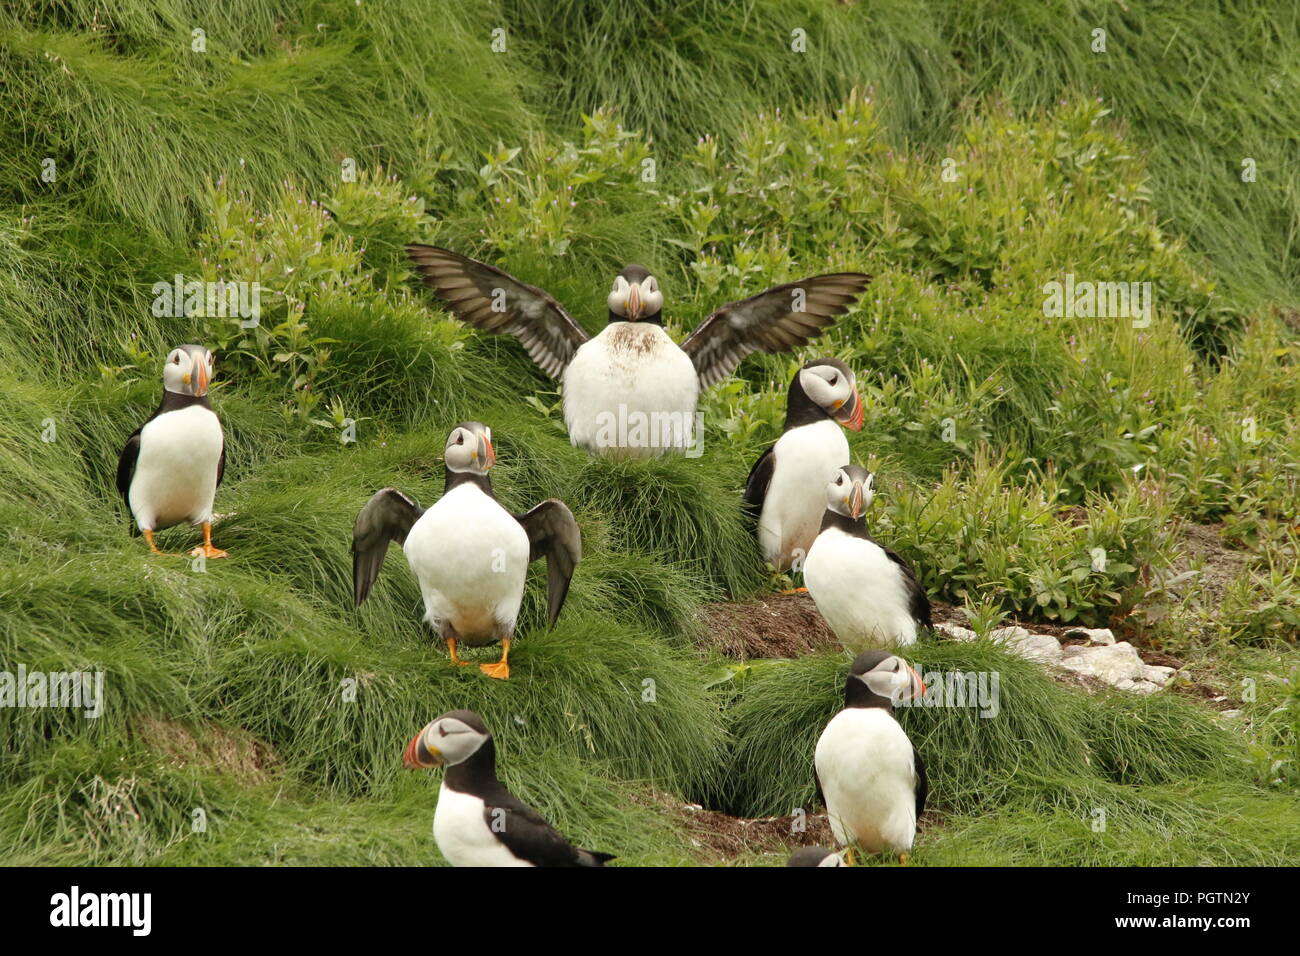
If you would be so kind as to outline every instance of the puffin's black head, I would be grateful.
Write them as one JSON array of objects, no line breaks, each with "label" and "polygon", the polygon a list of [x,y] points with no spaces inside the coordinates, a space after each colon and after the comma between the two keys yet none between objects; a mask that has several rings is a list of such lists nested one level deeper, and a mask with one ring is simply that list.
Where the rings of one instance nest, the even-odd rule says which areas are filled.
[{"label": "puffin's black head", "polygon": [[444,458],[447,469],[453,472],[467,472],[484,476],[496,461],[496,454],[491,441],[491,431],[489,427],[480,422],[470,421],[456,425],[449,434],[445,447]]},{"label": "puffin's black head", "polygon": [[492,739],[489,731],[482,719],[471,710],[455,710],[437,717],[423,728],[410,742],[405,750],[404,763],[407,769],[429,768],[442,765],[455,766],[470,758]]},{"label": "puffin's black head", "polygon": [[861,466],[849,464],[840,468],[827,486],[827,508],[836,513],[855,520],[861,517],[874,498],[874,475]]},{"label": "puffin's black head", "polygon": [[185,395],[202,396],[206,394],[214,372],[214,357],[211,351],[200,345],[187,344],[175,347],[167,357],[163,373],[164,387],[166,391]]},{"label": "puffin's black head", "polygon": [[856,375],[845,362],[833,357],[824,357],[810,361],[800,369],[791,385],[788,400],[788,415],[801,405],[808,402],[848,429],[856,431],[863,427],[864,409],[856,387]]},{"label": "puffin's black head", "polygon": [[854,660],[846,683],[845,694],[845,707],[878,707],[890,709],[895,702],[916,699],[924,695],[927,689],[918,673],[902,658],[886,650],[875,649],[862,652]]},{"label": "puffin's black head", "polygon": [[629,264],[615,277],[612,289],[607,298],[611,321],[659,321],[663,301],[663,297],[656,278],[645,267],[635,264]]},{"label": "puffin's black head", "polygon": [[791,855],[786,865],[788,867],[841,867],[847,865],[844,860],[844,851],[836,851],[820,846],[801,848]]}]

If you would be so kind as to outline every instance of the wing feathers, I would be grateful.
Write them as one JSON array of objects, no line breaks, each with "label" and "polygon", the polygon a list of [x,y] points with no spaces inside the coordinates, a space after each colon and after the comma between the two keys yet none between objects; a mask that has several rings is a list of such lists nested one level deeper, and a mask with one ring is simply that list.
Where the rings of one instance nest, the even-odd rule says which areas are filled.
[{"label": "wing feathers", "polygon": [[380,572],[390,543],[394,541],[403,545],[408,532],[424,511],[411,498],[392,487],[377,492],[360,511],[354,524],[352,549],[354,570],[354,599],[357,606],[364,602]]},{"label": "wing feathers", "polygon": [[548,499],[517,518],[527,533],[530,541],[530,563],[545,555],[547,562],[548,623],[553,625],[565,602],[574,570],[581,557],[582,549],[580,532],[573,514],[565,504],[557,499]]},{"label": "wing feathers", "polygon": [[492,266],[441,248],[410,243],[405,249],[425,283],[459,319],[484,331],[510,334],[519,339],[532,360],[548,375],[558,378],[578,348],[590,338],[555,299],[543,290],[525,283]]}]

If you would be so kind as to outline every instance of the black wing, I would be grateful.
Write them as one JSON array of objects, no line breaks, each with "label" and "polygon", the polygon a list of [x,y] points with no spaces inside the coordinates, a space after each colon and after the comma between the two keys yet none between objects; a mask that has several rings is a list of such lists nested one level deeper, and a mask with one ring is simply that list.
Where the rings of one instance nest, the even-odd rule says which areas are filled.
[{"label": "black wing", "polygon": [[140,449],[140,437],[143,425],[129,436],[120,455],[117,471],[116,485],[130,513],[129,496],[129,491]]},{"label": "black wing", "polygon": [[501,842],[517,857],[540,867],[600,866],[608,856],[604,854],[595,854],[575,848],[535,810],[500,785],[484,802],[484,820]]},{"label": "black wing", "polygon": [[565,602],[574,570],[582,555],[581,535],[573,514],[564,503],[556,499],[547,499],[523,515],[515,516],[528,534],[530,545],[530,563],[545,555],[547,562],[548,623],[553,625]]},{"label": "black wing", "polygon": [[923,761],[919,753],[913,744],[914,771],[916,778],[915,786],[916,800],[916,816],[918,821],[924,810],[928,794],[928,781]]},{"label": "black wing", "polygon": [[226,462],[226,447],[224,443],[224,434],[221,453],[218,465],[216,480],[216,486],[220,487],[224,474]]},{"label": "black wing", "polygon": [[354,601],[358,606],[365,600],[378,576],[390,543],[394,541],[402,545],[410,529],[424,511],[414,501],[401,492],[391,487],[377,492],[360,511],[354,524],[352,548],[354,577]]},{"label": "black wing", "polygon": [[887,557],[899,566],[903,573],[910,597],[909,610],[918,626],[928,629],[932,629],[931,605],[925,589],[920,584],[911,566],[899,555],[888,548],[884,548]]},{"label": "black wing", "polygon": [[757,350],[775,353],[802,346],[820,334],[848,309],[871,281],[871,277],[861,273],[839,273],[818,276],[777,286],[750,298],[726,304],[707,317],[682,344],[682,349],[692,358],[702,388],[707,388],[731,375],[746,356]]},{"label": "black wing", "polygon": [[519,339],[534,362],[551,377],[558,378],[579,347],[590,337],[548,292],[520,281],[494,267],[441,248],[418,244],[407,244],[406,251],[427,284],[459,319],[485,331],[510,334]]},{"label": "black wing", "polygon": [[747,479],[744,495],[747,513],[756,520],[760,518],[767,491],[773,475],[775,462],[773,445],[766,449],[752,467]]}]

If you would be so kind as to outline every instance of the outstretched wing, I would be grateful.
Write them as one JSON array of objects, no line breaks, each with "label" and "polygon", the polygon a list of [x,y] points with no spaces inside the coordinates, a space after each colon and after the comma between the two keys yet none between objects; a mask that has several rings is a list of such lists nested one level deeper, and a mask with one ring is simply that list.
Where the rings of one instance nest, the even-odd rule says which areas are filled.
[{"label": "outstretched wing", "polygon": [[574,570],[581,557],[582,549],[580,532],[573,514],[565,504],[557,499],[547,499],[526,513],[516,517],[528,535],[530,546],[530,563],[545,555],[547,562],[548,623],[553,625],[565,602]]},{"label": "outstretched wing", "polygon": [[914,773],[916,777],[915,788],[916,799],[915,804],[918,821],[924,810],[928,794],[928,781],[924,765],[919,753],[913,744]]},{"label": "outstretched wing", "polygon": [[459,319],[487,332],[512,334],[521,342],[534,362],[551,377],[558,378],[577,350],[589,337],[556,300],[544,290],[522,282],[496,268],[442,248],[419,244],[407,244],[406,251],[427,284]]},{"label": "outstretched wing", "polygon": [[870,282],[872,277],[861,273],[839,273],[818,276],[777,286],[750,298],[726,304],[707,317],[682,344],[682,349],[692,358],[702,388],[707,388],[731,375],[742,360],[754,351],[779,352],[802,346],[820,334],[848,309]]},{"label": "outstretched wing", "polygon": [[354,601],[358,606],[365,600],[378,576],[390,543],[394,541],[402,545],[410,529],[424,511],[415,502],[397,489],[389,487],[377,492],[362,509],[354,524],[352,548],[354,576]]},{"label": "outstretched wing", "polygon": [[760,518],[766,494],[774,472],[774,445],[772,445],[757,459],[748,476],[744,493],[745,509],[750,516],[756,520]]}]

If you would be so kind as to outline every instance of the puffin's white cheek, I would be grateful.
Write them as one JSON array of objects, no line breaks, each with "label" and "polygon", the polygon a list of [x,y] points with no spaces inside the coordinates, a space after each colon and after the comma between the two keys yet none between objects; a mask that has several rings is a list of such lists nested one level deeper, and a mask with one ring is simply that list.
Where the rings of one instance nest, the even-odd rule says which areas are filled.
[{"label": "puffin's white cheek", "polygon": [[653,315],[661,311],[663,302],[663,295],[657,288],[654,292],[642,294],[642,310],[644,314]]}]

